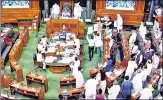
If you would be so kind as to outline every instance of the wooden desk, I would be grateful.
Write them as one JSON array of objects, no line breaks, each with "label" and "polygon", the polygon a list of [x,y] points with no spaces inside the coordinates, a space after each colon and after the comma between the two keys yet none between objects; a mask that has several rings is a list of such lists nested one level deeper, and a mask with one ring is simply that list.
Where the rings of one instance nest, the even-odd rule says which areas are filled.
[{"label": "wooden desk", "polygon": [[12,96],[8,96],[7,94],[1,93],[1,95],[0,99],[3,100],[18,100],[16,98]]},{"label": "wooden desk", "polygon": [[[112,85],[113,81],[118,79],[124,72],[126,69],[128,65],[128,59],[126,58],[124,58],[122,62],[118,65],[116,67],[114,70],[118,69],[118,70],[121,72],[117,74],[113,73],[112,74],[111,76],[107,77],[106,76],[107,83],[107,87],[110,87]],[[113,72],[114,72],[114,71],[113,70]]]},{"label": "wooden desk", "polygon": [[60,88],[61,86],[70,85],[75,85],[76,84],[76,80],[74,76],[69,76],[67,77],[60,77]]},{"label": "wooden desk", "polygon": [[46,76],[37,75],[32,73],[33,72],[29,72],[26,76],[27,84],[28,86],[31,82],[40,83],[38,84],[43,84],[44,86],[45,92],[49,91],[48,90],[48,82]]},{"label": "wooden desk", "polygon": [[11,85],[13,81],[11,76],[9,76],[5,77],[3,73],[1,73],[1,88],[7,88]]},{"label": "wooden desk", "polygon": [[34,97],[35,99],[42,100],[44,99],[44,90],[41,88],[35,88],[23,85],[22,83],[15,83],[11,85],[10,88],[11,95],[13,95],[16,91],[16,93],[20,93],[20,94]]},{"label": "wooden desk", "polygon": [[47,20],[46,27],[46,31],[47,37],[51,37],[49,36],[55,32],[59,32],[62,28],[63,24],[67,26],[70,33],[71,32],[75,32],[77,34],[78,38],[83,39],[84,37],[84,23],[79,21],[78,19],[52,19],[48,21]]},{"label": "wooden desk", "polygon": [[69,89],[59,89],[59,94],[62,94],[63,95],[65,90],[66,91],[68,92],[66,94],[68,95],[65,95],[69,97],[74,96],[78,96],[83,92],[86,90],[83,88],[71,88]]},{"label": "wooden desk", "polygon": [[124,55],[124,57],[129,58],[130,54],[129,48],[129,44],[127,39],[126,36],[125,31],[122,31],[121,35],[122,33],[122,43]]},{"label": "wooden desk", "polygon": [[110,40],[111,39],[107,38],[108,39],[104,38],[103,43],[103,50],[104,48],[103,56],[104,54],[103,58],[103,62],[105,62],[106,61],[109,56],[110,58],[110,51],[109,44]]},{"label": "wooden desk", "polygon": [[17,82],[20,82],[24,80],[23,75],[22,67],[19,65],[14,64],[16,65],[14,65],[10,64],[13,65],[9,67],[11,67],[11,72],[15,71],[16,75],[16,78]]},{"label": "wooden desk", "polygon": [[98,67],[94,68],[92,68],[89,73],[90,79],[93,74],[97,74],[100,70],[100,68]]}]

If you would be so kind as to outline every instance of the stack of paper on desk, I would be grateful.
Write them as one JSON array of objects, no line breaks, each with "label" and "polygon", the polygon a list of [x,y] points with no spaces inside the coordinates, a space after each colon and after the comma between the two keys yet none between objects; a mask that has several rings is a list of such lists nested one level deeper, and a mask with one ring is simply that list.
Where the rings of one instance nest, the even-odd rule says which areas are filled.
[{"label": "stack of paper on desk", "polygon": [[49,46],[56,46],[56,43],[50,43]]},{"label": "stack of paper on desk", "polygon": [[122,70],[119,70],[115,69],[114,72],[116,75],[120,75],[122,72]]},{"label": "stack of paper on desk", "polygon": [[47,50],[47,52],[55,52],[56,50],[56,48],[54,47],[49,47]]},{"label": "stack of paper on desk", "polygon": [[67,41],[67,45],[74,45],[74,42],[72,41]]},{"label": "stack of paper on desk", "polygon": [[51,56],[49,56],[45,58],[45,63],[54,63],[52,62],[58,58]]}]

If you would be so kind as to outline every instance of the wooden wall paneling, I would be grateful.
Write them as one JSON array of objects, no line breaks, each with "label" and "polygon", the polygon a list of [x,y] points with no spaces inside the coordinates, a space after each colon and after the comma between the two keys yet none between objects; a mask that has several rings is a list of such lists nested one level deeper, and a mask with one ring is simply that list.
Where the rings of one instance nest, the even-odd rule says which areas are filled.
[{"label": "wooden wall paneling", "polygon": [[72,8],[72,12],[73,12],[74,6],[74,1],[72,0],[60,0],[60,13],[62,10],[62,8],[65,3],[66,3],[70,4]]},{"label": "wooden wall paneling", "polygon": [[96,17],[99,17],[106,16],[106,15],[111,17],[113,21],[114,20],[116,19],[116,14],[120,14],[122,17],[124,21],[124,24],[127,25],[140,25],[141,20],[143,19],[144,13],[145,0],[136,0],[135,10],[134,11],[130,10],[112,10],[104,8],[106,7],[106,0],[99,0],[96,4]]}]

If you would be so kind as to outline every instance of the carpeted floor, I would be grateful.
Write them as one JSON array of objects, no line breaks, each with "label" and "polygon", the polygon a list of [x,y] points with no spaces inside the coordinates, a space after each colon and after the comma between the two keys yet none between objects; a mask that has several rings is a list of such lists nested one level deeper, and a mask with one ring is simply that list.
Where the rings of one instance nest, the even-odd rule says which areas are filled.
[{"label": "carpeted floor", "polygon": [[[40,29],[38,33],[34,32],[30,32],[30,40],[29,40],[27,45],[24,49],[22,54],[19,60],[19,63],[22,67],[23,71],[23,75],[24,79],[23,83],[26,84],[26,74],[29,72],[37,73],[36,72],[34,69],[33,57],[34,56],[32,55],[36,53],[36,49],[38,41],[44,34],[45,36],[46,25],[41,23],[40,25]],[[48,69],[47,68],[47,72],[42,71],[38,69],[37,72],[38,74],[42,74],[47,76],[48,82],[48,90],[45,94],[45,99],[58,99],[58,91],[60,87],[59,84],[59,78],[62,76],[68,76],[70,72],[67,71],[67,72],[60,74],[54,74]],[[84,53],[83,62],[83,66],[82,66],[84,70],[83,73],[85,81],[89,78],[89,70],[92,68],[97,66],[98,61],[101,61],[101,59],[98,54],[94,55],[94,59],[93,57],[92,61],[89,61],[88,56],[88,44],[86,39],[84,39]],[[8,75],[13,75],[11,76],[15,77],[15,74],[13,73],[11,73],[10,68],[8,63],[5,68]],[[21,99],[28,98],[25,96],[23,96],[19,94],[16,94],[16,98],[17,97]],[[88,25],[85,26],[88,27]],[[36,36],[37,33],[37,38]]]}]

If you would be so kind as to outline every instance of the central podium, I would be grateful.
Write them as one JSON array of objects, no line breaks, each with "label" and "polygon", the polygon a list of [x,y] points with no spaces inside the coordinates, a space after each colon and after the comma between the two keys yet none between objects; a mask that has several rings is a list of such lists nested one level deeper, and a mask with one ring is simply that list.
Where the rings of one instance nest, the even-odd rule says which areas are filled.
[{"label": "central podium", "polygon": [[48,21],[47,20],[46,27],[46,34],[48,38],[55,32],[60,32],[62,28],[63,25],[67,25],[65,26],[68,27],[68,31],[71,32],[76,33],[77,37],[81,39],[85,38],[84,37],[84,23],[78,20],[79,19],[74,19],[70,18],[68,19],[52,19]]}]

